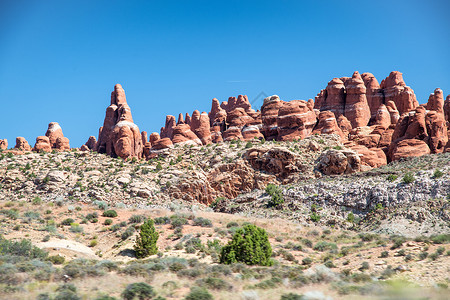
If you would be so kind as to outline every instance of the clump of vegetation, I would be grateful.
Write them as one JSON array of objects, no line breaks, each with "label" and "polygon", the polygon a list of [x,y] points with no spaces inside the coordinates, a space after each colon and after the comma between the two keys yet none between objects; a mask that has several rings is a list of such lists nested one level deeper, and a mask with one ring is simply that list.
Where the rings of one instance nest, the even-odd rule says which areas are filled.
[{"label": "clump of vegetation", "polygon": [[272,197],[271,198],[268,202],[267,205],[269,207],[275,207],[284,203],[284,199],[282,194],[282,190],[277,186],[273,184],[270,184],[266,186],[265,192]]},{"label": "clump of vegetation", "polygon": [[153,287],[144,282],[140,282],[136,283],[133,283],[128,285],[124,291],[123,290],[122,295],[123,299],[127,300],[142,299],[142,300],[147,299],[152,299],[156,294],[153,289]]},{"label": "clump of vegetation", "polygon": [[409,172],[405,174],[402,179],[402,182],[406,184],[409,184],[415,181],[415,179],[414,175],[410,172]]},{"label": "clump of vegetation", "polygon": [[205,288],[199,287],[192,287],[189,294],[185,297],[185,300],[212,300],[213,298],[213,297]]},{"label": "clump of vegetation", "polygon": [[444,174],[443,172],[438,169],[436,169],[433,174],[433,178],[439,178],[443,176]]},{"label": "clump of vegetation", "polygon": [[104,217],[113,218],[118,216],[117,212],[114,210],[107,210],[103,212],[103,215]]},{"label": "clump of vegetation", "polygon": [[227,264],[242,262],[248,265],[256,265],[269,266],[273,264],[273,261],[271,260],[272,250],[271,246],[269,242],[267,232],[261,228],[251,224],[247,224],[243,228],[239,228],[235,233],[231,241],[227,245],[222,248],[220,259],[220,263]]},{"label": "clump of vegetation", "polygon": [[193,220],[194,224],[192,225],[196,226],[207,227],[211,227],[213,226],[211,220],[202,217],[198,217]]},{"label": "clump of vegetation", "polygon": [[136,258],[144,258],[157,253],[157,248],[156,243],[159,237],[159,233],[155,229],[154,225],[154,221],[151,219],[143,223],[143,225],[140,228],[140,232],[136,239],[136,243],[134,248],[136,253]]},{"label": "clump of vegetation", "polygon": [[398,177],[398,175],[393,174],[389,174],[386,179],[386,180],[390,182],[394,182]]}]

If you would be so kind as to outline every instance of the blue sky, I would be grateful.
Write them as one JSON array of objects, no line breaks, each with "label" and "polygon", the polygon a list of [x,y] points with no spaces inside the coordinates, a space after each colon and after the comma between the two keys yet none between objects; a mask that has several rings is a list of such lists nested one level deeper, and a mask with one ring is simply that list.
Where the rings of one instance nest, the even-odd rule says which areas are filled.
[{"label": "blue sky", "polygon": [[[230,96],[246,93],[251,101],[261,94],[277,94],[284,100],[313,98],[333,77],[350,76],[355,70],[373,73],[380,82],[393,70],[404,72],[405,82],[414,89],[420,103],[426,102],[429,94],[437,87],[443,88],[445,95],[450,94],[450,1],[185,1],[16,1],[0,0],[0,97],[2,104],[2,114],[0,118],[0,138],[7,138],[11,148],[15,143],[15,136],[24,136],[33,147],[37,136],[44,135],[49,122],[59,122],[72,147],[79,147],[92,135],[98,135],[114,84],[121,83],[124,87],[134,120],[141,130],[159,132],[167,114],[190,113],[195,109],[209,111],[212,97],[224,101]],[[255,100],[258,109],[262,102],[260,98]]]}]

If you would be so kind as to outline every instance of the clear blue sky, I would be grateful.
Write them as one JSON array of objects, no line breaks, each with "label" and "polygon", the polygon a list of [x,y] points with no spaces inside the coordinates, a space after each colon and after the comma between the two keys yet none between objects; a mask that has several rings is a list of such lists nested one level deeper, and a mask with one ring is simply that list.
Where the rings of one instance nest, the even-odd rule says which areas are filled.
[{"label": "clear blue sky", "polygon": [[142,131],[159,131],[167,114],[190,113],[195,109],[209,111],[212,97],[224,101],[230,96],[245,94],[252,100],[262,92],[268,95],[277,94],[284,100],[313,98],[333,77],[350,76],[356,69],[360,72],[372,72],[380,82],[393,70],[403,71],[405,82],[414,89],[420,103],[426,102],[429,94],[437,87],[443,88],[445,96],[450,93],[450,1],[171,1],[42,1],[0,0],[0,97],[2,105],[0,120],[0,138],[7,138],[11,148],[15,143],[15,136],[24,136],[33,147],[37,136],[44,135],[49,121],[59,122],[72,147],[80,147],[91,134],[97,136],[110,100],[110,93],[116,83],[123,84],[135,122]]}]

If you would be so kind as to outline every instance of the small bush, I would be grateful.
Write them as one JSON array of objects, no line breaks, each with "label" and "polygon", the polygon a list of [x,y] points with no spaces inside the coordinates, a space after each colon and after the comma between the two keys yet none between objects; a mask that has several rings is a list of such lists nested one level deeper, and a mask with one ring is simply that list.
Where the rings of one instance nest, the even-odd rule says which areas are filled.
[{"label": "small bush", "polygon": [[145,221],[146,219],[147,218],[143,215],[133,215],[128,219],[128,223],[133,224],[137,224]]},{"label": "small bush", "polygon": [[398,177],[398,175],[393,174],[389,174],[386,179],[386,180],[390,182],[394,182]]},{"label": "small bush", "polygon": [[61,225],[68,226],[69,226],[76,221],[73,220],[75,219],[69,218],[64,219],[61,223]]},{"label": "small bush", "polygon": [[365,261],[366,262],[363,262],[360,268],[358,269],[362,271],[364,270],[368,270],[370,268],[369,263]]},{"label": "small bush", "polygon": [[325,241],[320,241],[322,242],[318,242],[314,247],[313,250],[319,251],[323,252],[329,250],[333,250],[337,249],[337,245],[334,243],[327,242]]},{"label": "small bush", "polygon": [[155,229],[154,225],[154,221],[151,219],[143,223],[143,225],[140,227],[140,231],[138,236],[136,239],[136,243],[134,248],[136,253],[136,258],[144,258],[151,255],[156,254],[158,249],[157,248],[156,243],[159,237],[159,233]]},{"label": "small bush", "polygon": [[108,226],[112,224],[113,222],[113,220],[111,219],[105,219],[104,224],[104,225]]},{"label": "small bush", "polygon": [[42,199],[40,197],[36,196],[37,197],[33,198],[32,203],[34,205],[40,205],[42,203]]},{"label": "small bush", "polygon": [[320,215],[315,212],[312,212],[312,214],[310,216],[311,221],[315,222],[319,222],[321,217]]},{"label": "small bush", "polygon": [[381,251],[380,258],[387,258],[389,256],[389,252],[387,251],[383,251],[382,253]]},{"label": "small bush", "polygon": [[204,288],[200,287],[192,287],[189,294],[185,297],[185,300],[213,300],[213,296]]},{"label": "small bush", "polygon": [[307,257],[303,259],[302,260],[302,264],[305,265],[311,265],[312,263],[312,259],[308,257]]},{"label": "small bush", "polygon": [[140,299],[138,300],[152,299],[157,294],[153,291],[153,287],[144,282],[139,282],[137,283],[133,283],[128,285],[121,295],[125,300],[129,300]]},{"label": "small bush", "polygon": [[289,294],[284,294],[282,295],[280,300],[301,300],[305,298],[301,295],[300,295],[293,293],[287,293]]},{"label": "small bush", "polygon": [[193,225],[196,226],[207,227],[211,227],[213,226],[211,221],[208,219],[200,217],[193,219]]},{"label": "small bush", "polygon": [[449,243],[450,241],[450,234],[438,234],[440,235],[435,235],[431,236],[431,241],[436,244],[442,244]]},{"label": "small bush", "polygon": [[415,179],[414,175],[410,172],[409,172],[405,174],[402,179],[402,182],[406,184],[409,184],[415,181]]},{"label": "small bush", "polygon": [[103,216],[106,217],[110,218],[114,218],[118,216],[117,212],[114,210],[107,210],[103,212]]},{"label": "small bush", "polygon": [[277,186],[273,184],[268,184],[265,190],[265,192],[272,197],[271,198],[268,202],[267,205],[267,207],[275,207],[280,205],[284,203],[284,199],[282,194],[282,190]]},{"label": "small bush", "polygon": [[428,256],[428,252],[424,251],[422,252],[420,252],[419,255],[419,259],[422,260],[426,259]]},{"label": "small bush", "polygon": [[169,217],[165,216],[163,217],[158,217],[154,219],[154,223],[158,225],[162,225],[169,224],[171,223],[171,219]]},{"label": "small bush", "polygon": [[121,235],[121,239],[124,240],[128,239],[130,237],[134,234],[135,230],[136,229],[132,226],[128,227]]},{"label": "small bush", "polygon": [[51,262],[52,264],[59,265],[63,264],[65,262],[65,258],[63,256],[57,255],[53,255],[55,256],[49,256],[47,260]]},{"label": "small bush", "polygon": [[270,266],[274,262],[270,259],[272,254],[272,249],[268,239],[267,232],[263,229],[251,224],[247,224],[243,228],[239,228],[233,236],[232,240],[227,245],[222,248],[220,259],[220,263],[228,264],[242,262],[248,265],[255,265]]},{"label": "small bush", "polygon": [[438,169],[436,169],[433,174],[433,178],[439,178],[443,176],[444,174],[443,172]]},{"label": "small bush", "polygon": [[237,222],[233,221],[228,223],[227,223],[226,227],[229,228],[235,227],[239,227],[239,224]]}]

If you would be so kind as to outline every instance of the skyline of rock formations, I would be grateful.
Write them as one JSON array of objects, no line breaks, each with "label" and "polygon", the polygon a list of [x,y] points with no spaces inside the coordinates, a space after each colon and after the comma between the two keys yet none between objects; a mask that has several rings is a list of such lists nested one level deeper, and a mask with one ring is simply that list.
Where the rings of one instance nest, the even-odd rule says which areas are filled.
[{"label": "skyline of rock formations", "polygon": [[[177,118],[172,115],[167,115],[159,133],[155,132],[148,135],[146,131],[141,132],[133,120],[130,107],[128,106],[124,90],[120,84],[116,84],[111,94],[111,101],[106,110],[103,126],[99,130],[98,138],[92,135],[80,149],[84,151],[96,151],[113,157],[147,159],[154,157],[175,144],[188,145],[205,145],[224,141],[261,139],[283,141],[302,139],[313,134],[337,134],[346,147],[356,151],[360,154],[362,163],[373,168],[403,157],[450,151],[449,135],[450,103],[450,94],[445,99],[442,90],[438,88],[431,93],[427,103],[419,105],[413,90],[405,84],[401,72],[393,71],[379,84],[377,79],[370,73],[360,73],[356,71],[351,77],[334,78],[317,94],[316,99],[283,101],[276,95],[267,97],[260,109],[255,111],[245,95],[239,95],[221,103],[213,97],[210,112],[193,111],[192,115],[179,113]],[[63,135],[62,130],[58,123],[50,122],[45,136],[37,136],[34,151],[70,150],[69,139]],[[23,137],[17,137],[15,150],[30,151],[31,147]],[[9,143],[5,140],[0,140],[0,149],[7,149]]]}]

